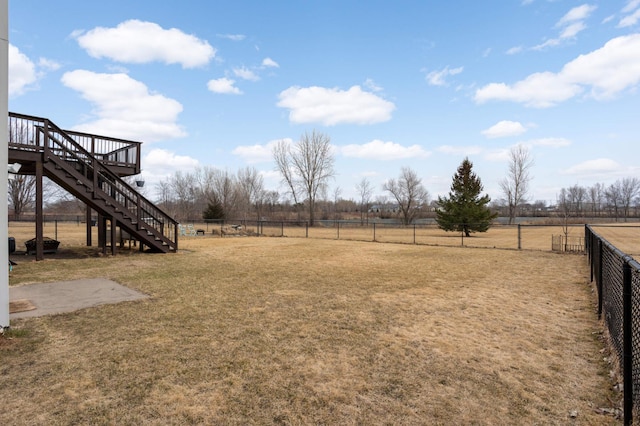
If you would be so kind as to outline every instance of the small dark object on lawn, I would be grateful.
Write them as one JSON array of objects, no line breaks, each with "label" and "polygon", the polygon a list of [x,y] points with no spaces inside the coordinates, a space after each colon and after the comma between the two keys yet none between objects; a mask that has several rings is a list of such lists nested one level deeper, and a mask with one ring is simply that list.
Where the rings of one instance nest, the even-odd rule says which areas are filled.
[{"label": "small dark object on lawn", "polygon": [[[56,253],[60,242],[56,240],[52,239],[48,237],[43,237],[43,253],[47,254]],[[36,237],[25,242],[25,245],[27,249],[27,254],[31,255],[36,253]]]}]

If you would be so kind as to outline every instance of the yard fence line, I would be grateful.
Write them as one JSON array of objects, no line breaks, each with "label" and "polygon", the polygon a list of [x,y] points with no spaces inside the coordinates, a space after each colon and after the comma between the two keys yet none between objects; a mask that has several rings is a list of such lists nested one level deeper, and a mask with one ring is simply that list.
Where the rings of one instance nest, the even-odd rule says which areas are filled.
[{"label": "yard fence line", "polygon": [[[411,244],[450,247],[462,247],[536,250],[564,252],[584,253],[584,224],[526,223],[510,225],[494,223],[487,233],[472,233],[472,237],[467,237],[461,232],[447,232],[440,230],[434,220],[421,220],[413,224],[406,226],[392,220],[371,220],[362,222],[358,220],[327,220],[317,221],[313,227],[307,221],[239,219],[215,220],[190,219],[181,221],[180,236],[247,237],[279,237],[346,240],[354,241]],[[70,215],[65,218],[52,217],[44,223],[45,236],[61,241],[62,246],[74,245],[83,245],[87,233],[68,235],[70,223],[80,228],[85,226],[84,217]],[[10,221],[9,226],[18,248],[22,247],[23,243],[35,236],[35,222],[26,221]],[[594,226],[612,228],[634,228],[640,237],[640,225],[621,225],[594,224]]]},{"label": "yard fence line", "polygon": [[637,404],[640,400],[640,325],[637,321],[640,317],[640,264],[631,257],[620,250],[596,233],[590,225],[585,225],[585,238],[592,282],[595,280],[598,294],[598,315],[600,319],[604,315],[605,326],[609,334],[619,368],[623,377],[623,395],[624,425],[632,424],[633,412],[637,410]]},{"label": "yard fence line", "polygon": [[[185,221],[201,227],[203,233],[224,237],[237,235],[262,236],[332,239],[430,245],[521,249],[523,248],[541,250],[556,250],[555,241],[549,233],[549,239],[543,242],[537,242],[533,246],[527,239],[527,230],[537,227],[547,227],[556,233],[563,232],[561,224],[537,224],[493,225],[490,229],[504,235],[498,240],[484,237],[485,233],[473,233],[471,237],[466,237],[463,232],[445,232],[439,229],[435,221],[403,225],[397,222],[387,221],[359,221],[329,220],[317,221],[313,227],[306,221],[274,221],[239,219],[227,220],[208,220],[203,222]],[[582,236],[571,236],[563,235],[557,251],[584,252],[584,240]],[[581,235],[584,225],[565,225],[565,231],[576,228]]]}]

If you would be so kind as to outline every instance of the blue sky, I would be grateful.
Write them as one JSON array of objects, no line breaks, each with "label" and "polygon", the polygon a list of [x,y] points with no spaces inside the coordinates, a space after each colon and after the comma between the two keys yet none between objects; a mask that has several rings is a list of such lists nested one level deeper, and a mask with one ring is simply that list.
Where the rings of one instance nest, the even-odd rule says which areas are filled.
[{"label": "blue sky", "polygon": [[152,196],[154,184],[175,172],[210,166],[233,172],[251,165],[263,174],[266,188],[284,191],[270,154],[272,145],[280,139],[298,140],[303,133],[315,130],[328,134],[334,146],[336,177],[330,184],[330,194],[339,186],[343,198],[357,198],[355,186],[365,176],[375,188],[374,196],[383,195],[382,182],[398,176],[402,167],[414,168],[433,198],[448,192],[452,176],[463,159],[468,156],[491,198],[500,199],[499,181],[506,175],[508,149],[525,143],[535,161],[530,199],[553,203],[560,189],[575,185],[610,184],[623,177],[640,177],[640,0],[574,1],[565,0],[421,1],[314,1],[123,1],[15,0],[9,2],[9,111],[46,117],[63,127],[144,142],[142,168]]}]

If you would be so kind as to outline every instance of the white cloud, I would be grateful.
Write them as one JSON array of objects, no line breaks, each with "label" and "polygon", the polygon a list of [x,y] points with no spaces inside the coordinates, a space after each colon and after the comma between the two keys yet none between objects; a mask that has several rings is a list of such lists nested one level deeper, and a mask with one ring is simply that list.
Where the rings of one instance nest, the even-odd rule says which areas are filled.
[{"label": "white cloud", "polygon": [[38,61],[38,65],[39,67],[48,71],[54,71],[58,70],[61,66],[58,62],[45,58],[40,57]]},{"label": "white cloud", "polygon": [[586,25],[582,22],[577,22],[569,25],[564,28],[560,34],[560,38],[563,39],[573,38],[578,35],[577,34],[585,29],[586,29]]},{"label": "white cloud", "polygon": [[227,39],[233,41],[241,41],[245,39],[246,37],[245,35],[241,34],[218,34],[217,36],[221,38]]},{"label": "white cloud", "polygon": [[272,59],[268,57],[262,60],[262,67],[269,68],[279,68],[279,64]]},{"label": "white cloud", "polygon": [[552,47],[557,46],[560,44],[560,39],[556,38],[557,39],[551,39],[547,40],[544,42],[533,47],[531,48],[534,50],[542,50],[548,47]]},{"label": "white cloud", "polygon": [[626,16],[625,16],[619,21],[618,26],[619,28],[623,28],[633,26],[637,24],[637,23],[640,19],[640,8],[639,8],[632,13]]},{"label": "white cloud", "polygon": [[584,4],[573,8],[568,12],[560,19],[556,25],[556,27],[560,27],[571,24],[578,21],[582,21],[588,18],[590,15],[597,7],[593,5]]},{"label": "white cloud", "polygon": [[129,77],[125,74],[104,74],[83,70],[75,70],[64,74],[61,80],[64,85],[79,92],[83,98],[90,102],[94,107],[95,120],[75,126],[74,130],[82,131],[147,142],[182,137],[187,134],[176,123],[178,114],[182,111],[182,105],[178,102],[159,94],[151,93],[146,85]]},{"label": "white cloud", "polygon": [[179,63],[184,68],[192,68],[206,65],[215,55],[216,51],[208,42],[174,28],[164,29],[155,23],[136,20],[128,20],[113,28],[97,27],[86,33],[80,32],[72,32],[72,37],[76,38],[79,44],[91,56],[97,58],[105,57],[119,62],[130,63],[145,63],[158,61],[170,64]]},{"label": "white cloud", "polygon": [[503,83],[491,83],[477,90],[475,94],[475,100],[478,104],[493,100],[498,100],[522,103],[527,106],[541,108],[549,107],[572,98],[582,93],[587,89],[592,97],[598,99],[610,98],[625,90],[632,88],[640,82],[640,57],[632,53],[640,50],[640,34],[633,34],[615,38],[609,41],[601,48],[578,57],[565,65],[559,73],[545,72],[531,74],[523,80],[510,85]]},{"label": "white cloud", "polygon": [[234,68],[233,71],[234,75],[245,80],[253,81],[257,81],[261,79],[260,78],[259,76],[249,69],[245,67],[240,67],[238,68]]},{"label": "white cloud", "polygon": [[484,155],[484,158],[489,161],[498,162],[505,162],[509,161],[510,155],[510,148],[504,148],[502,149],[497,149],[489,151]]},{"label": "white cloud", "polygon": [[447,65],[444,69],[437,71],[432,71],[427,74],[426,77],[427,82],[431,85],[438,86],[447,86],[446,77],[459,74],[463,71],[463,67],[461,67],[450,69]]},{"label": "white cloud", "polygon": [[508,55],[513,55],[522,52],[524,48],[522,47],[524,46],[514,46],[506,51],[505,53]]},{"label": "white cloud", "polygon": [[142,163],[145,167],[145,171],[151,175],[158,177],[167,177],[173,174],[177,171],[184,170],[192,170],[199,166],[199,162],[198,160],[188,156],[181,156],[167,150],[156,148],[148,152],[144,157]]},{"label": "white cloud", "polygon": [[623,13],[628,13],[633,11],[638,8],[640,8],[640,0],[628,0],[627,4],[626,4],[622,10]]},{"label": "white cloud", "polygon": [[382,86],[377,85],[373,79],[369,78],[367,78],[363,84],[364,87],[373,92],[379,92],[383,90]]},{"label": "white cloud", "polygon": [[31,86],[38,81],[38,77],[35,64],[15,46],[9,44],[8,51],[8,95],[11,97],[21,95]]},{"label": "white cloud", "polygon": [[543,146],[555,148],[563,147],[571,145],[571,141],[565,138],[559,138],[549,137],[547,138],[542,138],[529,140],[525,142],[526,145],[537,146]]},{"label": "white cloud", "polygon": [[478,155],[484,150],[478,146],[458,146],[444,145],[437,148],[437,151],[443,153],[443,154],[459,156]]},{"label": "white cloud", "polygon": [[621,165],[612,159],[604,158],[599,158],[601,159],[590,160],[577,164],[565,170],[562,174],[571,175],[578,175],[583,176],[587,175],[591,176],[596,175],[604,175],[613,174],[617,172],[621,169]]},{"label": "white cloud", "polygon": [[532,50],[542,50],[548,47],[556,46],[567,40],[573,39],[587,27],[584,22],[597,7],[593,5],[585,4],[573,8],[568,12],[556,23],[555,27],[561,29],[558,38],[549,39],[542,43],[533,47]]},{"label": "white cloud", "polygon": [[335,88],[327,88],[315,86],[303,88],[294,86],[280,92],[277,106],[290,109],[289,118],[292,123],[321,123],[328,126],[347,123],[356,124],[373,124],[390,120],[392,111],[396,108],[394,104],[372,93],[364,91],[357,85],[345,91]]},{"label": "white cloud", "polygon": [[527,130],[520,122],[516,122],[507,120],[504,120],[497,123],[489,128],[482,131],[481,132],[484,136],[491,139],[496,138],[515,136],[519,135],[527,131]]},{"label": "white cloud", "polygon": [[406,147],[393,142],[386,142],[379,140],[374,140],[361,145],[355,144],[346,145],[338,148],[339,152],[346,157],[376,160],[392,160],[412,158],[426,158],[431,154],[418,145],[414,145]]},{"label": "white cloud", "polygon": [[[282,140],[273,140],[264,145],[259,144],[248,146],[237,146],[231,153],[244,159],[248,163],[256,163],[267,162],[273,160],[273,156],[272,151],[276,144]],[[282,139],[290,144],[294,142],[289,137],[284,139]]]},{"label": "white cloud", "polygon": [[213,79],[208,82],[207,85],[208,90],[213,91],[211,92],[222,94],[242,94],[242,92],[239,88],[234,86],[235,81],[231,79],[225,78],[220,78],[218,79]]}]

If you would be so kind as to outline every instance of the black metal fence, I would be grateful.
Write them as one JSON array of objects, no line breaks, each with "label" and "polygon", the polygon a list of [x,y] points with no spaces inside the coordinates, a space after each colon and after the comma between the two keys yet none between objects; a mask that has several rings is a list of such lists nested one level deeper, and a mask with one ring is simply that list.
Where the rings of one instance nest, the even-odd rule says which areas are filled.
[{"label": "black metal fence", "polygon": [[580,236],[569,236],[560,234],[562,235],[552,235],[552,251],[562,252],[584,253],[585,249],[585,242],[584,237]]},{"label": "black metal fence", "polygon": [[618,365],[622,376],[624,390],[624,424],[631,424],[634,412],[637,408],[640,401],[640,322],[640,264],[631,257],[618,249],[595,232],[591,226],[585,225],[585,239],[591,273],[591,281],[595,280],[598,293],[598,314],[600,318],[604,317],[605,326],[608,331]]},{"label": "black metal fence", "polygon": [[584,225],[536,224],[525,224],[509,225],[495,224],[485,233],[473,233],[469,237],[462,232],[446,232],[441,230],[434,221],[422,221],[409,225],[403,225],[394,220],[379,220],[366,222],[355,220],[328,220],[316,221],[313,227],[305,221],[275,221],[240,219],[228,219],[224,220],[202,220],[184,221],[182,225],[189,225],[193,230],[182,228],[185,232],[184,236],[195,235],[211,235],[219,237],[246,236],[256,236],[331,239],[427,245],[513,249],[554,250],[553,235],[563,233],[563,238],[560,251],[584,253]]}]

